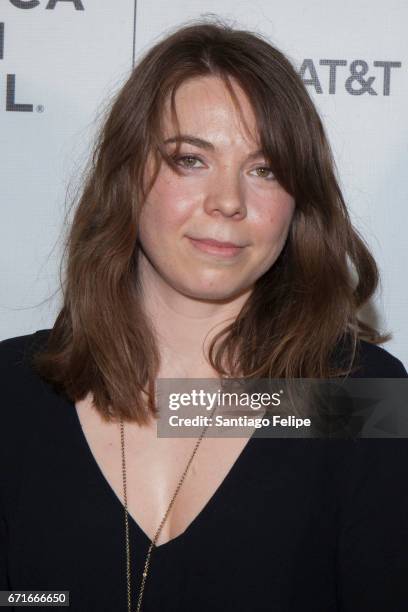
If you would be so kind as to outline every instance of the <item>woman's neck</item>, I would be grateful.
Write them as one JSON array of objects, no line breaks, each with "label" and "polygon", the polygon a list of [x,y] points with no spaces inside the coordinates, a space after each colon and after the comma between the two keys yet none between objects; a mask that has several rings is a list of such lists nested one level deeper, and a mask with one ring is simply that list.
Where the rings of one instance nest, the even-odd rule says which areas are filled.
[{"label": "woman's neck", "polygon": [[142,301],[144,310],[149,318],[156,336],[161,360],[160,376],[168,378],[175,377],[198,377],[202,378],[213,377],[215,373],[206,358],[211,341],[217,333],[223,329],[236,318],[249,295],[248,291],[231,300],[217,301],[202,300],[183,294],[165,282],[148,263],[141,267],[141,273]]}]

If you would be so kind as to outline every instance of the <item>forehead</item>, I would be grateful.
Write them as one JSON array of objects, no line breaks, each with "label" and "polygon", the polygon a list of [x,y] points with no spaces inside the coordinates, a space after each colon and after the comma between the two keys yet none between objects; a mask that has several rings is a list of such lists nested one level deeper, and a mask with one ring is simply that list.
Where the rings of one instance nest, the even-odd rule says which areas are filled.
[{"label": "forehead", "polygon": [[[259,141],[257,121],[252,105],[246,94],[235,79],[230,78],[230,82],[234,92],[235,102],[221,77],[212,76],[196,77],[183,82],[177,89],[174,96],[175,110],[181,133],[215,137],[222,134],[228,134],[252,144]],[[171,136],[177,128],[177,123],[174,119],[171,112],[171,99],[170,94],[166,99],[163,111],[163,125],[165,136]]]}]

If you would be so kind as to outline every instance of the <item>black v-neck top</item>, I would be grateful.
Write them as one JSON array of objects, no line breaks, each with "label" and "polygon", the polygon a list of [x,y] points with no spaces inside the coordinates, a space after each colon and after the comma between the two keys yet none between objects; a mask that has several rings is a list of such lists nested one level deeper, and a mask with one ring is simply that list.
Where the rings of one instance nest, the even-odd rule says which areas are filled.
[{"label": "black v-neck top", "polygon": [[[408,612],[408,440],[403,438],[343,440],[252,437],[211,499],[183,534],[153,550],[142,605],[143,612],[253,612]],[[64,395],[58,395],[30,368],[30,351],[46,339],[49,329],[0,342],[1,402],[0,459],[0,590],[49,591],[70,591],[70,610],[77,612],[127,612],[124,508],[102,473],[88,445],[73,403]],[[370,378],[407,378],[408,374],[401,362],[381,347],[361,341],[358,371],[351,376]],[[142,569],[151,540],[129,516],[132,581],[132,611],[136,609]]]}]

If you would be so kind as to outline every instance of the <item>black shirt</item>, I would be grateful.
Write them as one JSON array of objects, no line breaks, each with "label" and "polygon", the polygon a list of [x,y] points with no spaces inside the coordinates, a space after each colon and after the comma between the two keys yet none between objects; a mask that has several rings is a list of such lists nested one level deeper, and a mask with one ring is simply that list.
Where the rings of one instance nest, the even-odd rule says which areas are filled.
[{"label": "black shirt", "polygon": [[[181,535],[153,550],[142,606],[143,612],[265,611],[278,612],[404,612],[408,611],[408,446],[406,438],[348,440],[252,438],[206,506]],[[0,342],[1,402],[0,460],[0,590],[70,591],[70,611],[127,612],[124,507],[103,475],[87,443],[73,403],[64,395],[58,395],[30,368],[29,351],[48,336],[48,329],[10,339]],[[361,341],[359,377],[408,377],[403,364],[383,348]],[[133,605],[135,611],[142,569],[150,541],[134,520],[129,516]]]}]

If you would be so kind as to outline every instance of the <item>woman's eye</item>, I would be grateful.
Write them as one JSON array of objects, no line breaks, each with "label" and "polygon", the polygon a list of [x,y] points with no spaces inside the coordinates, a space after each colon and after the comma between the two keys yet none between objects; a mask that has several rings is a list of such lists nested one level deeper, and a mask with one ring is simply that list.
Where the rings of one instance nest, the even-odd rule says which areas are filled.
[{"label": "woman's eye", "polygon": [[254,170],[254,171],[258,173],[259,178],[264,178],[267,180],[274,180],[274,176],[271,169],[267,167],[259,167]]},{"label": "woman's eye", "polygon": [[177,164],[182,166],[186,168],[194,168],[196,163],[197,162],[202,163],[200,159],[197,157],[190,155],[186,155],[182,156],[177,156],[173,157],[173,159]]},{"label": "woman's eye", "polygon": [[[193,169],[197,168],[202,167],[203,163],[200,158],[193,155],[184,155],[180,156],[174,156],[173,159],[176,164],[181,166],[187,169]],[[258,177],[263,178],[266,180],[274,180],[275,178],[273,174],[271,169],[267,167],[259,167],[255,168],[254,172],[256,172]],[[197,167],[197,163],[202,165]]]}]

